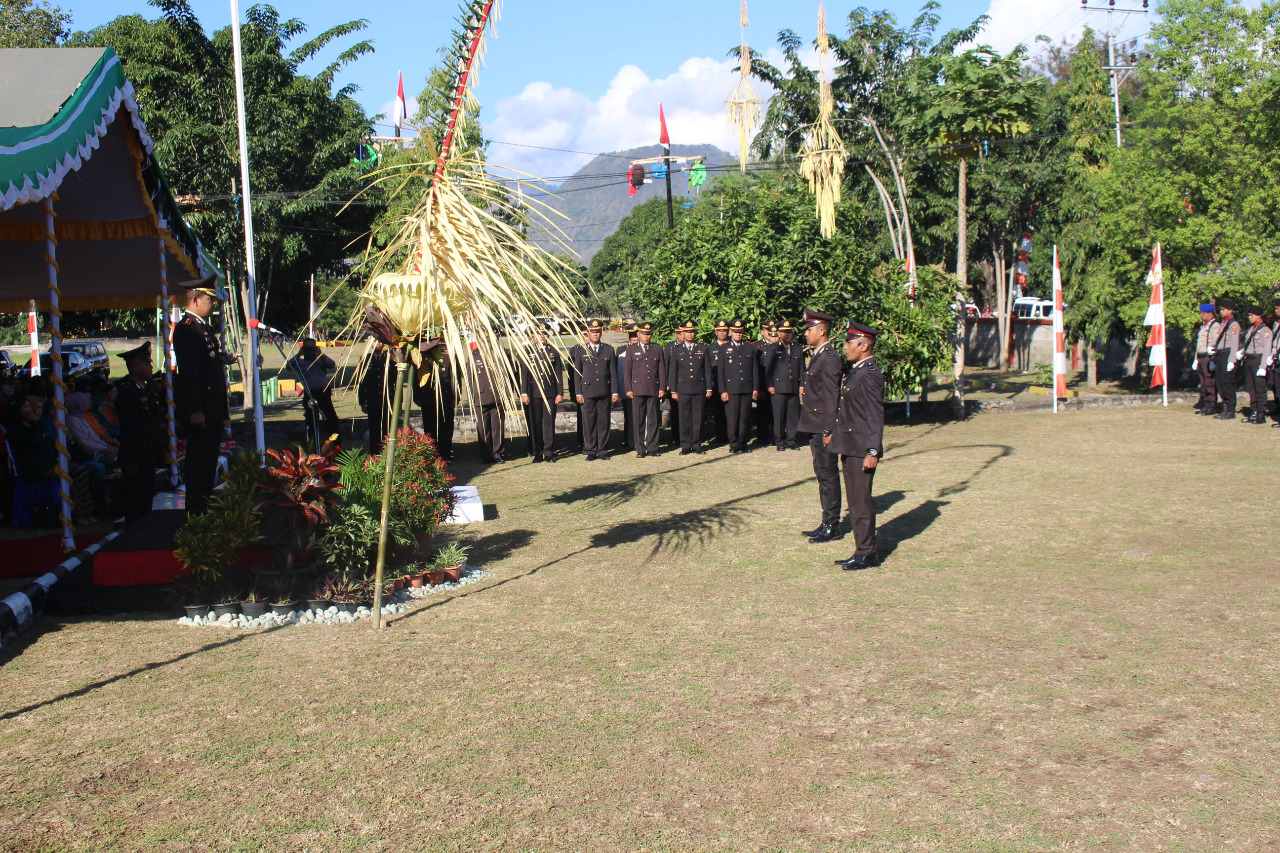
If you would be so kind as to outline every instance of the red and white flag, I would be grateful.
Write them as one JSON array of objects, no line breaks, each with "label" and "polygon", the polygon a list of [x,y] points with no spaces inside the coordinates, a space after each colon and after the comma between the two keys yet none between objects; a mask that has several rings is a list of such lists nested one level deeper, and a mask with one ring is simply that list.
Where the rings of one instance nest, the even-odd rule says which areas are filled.
[{"label": "red and white flag", "polygon": [[663,146],[669,146],[670,142],[662,104],[660,102],[660,137],[659,141]]},{"label": "red and white flag", "polygon": [[31,376],[41,376],[37,327],[35,299],[30,301],[30,308],[28,322],[28,332],[30,337],[31,355]]},{"label": "red and white flag", "polygon": [[394,116],[395,134],[397,138],[401,137],[404,123],[407,118],[407,106],[404,93],[402,72],[398,74],[398,85],[394,111]]},{"label": "red and white flag", "polygon": [[1164,404],[1167,405],[1167,385],[1165,325],[1162,254],[1160,245],[1156,244],[1153,253],[1153,261],[1147,280],[1152,286],[1150,301],[1143,324],[1152,327],[1146,344],[1150,349],[1148,362],[1153,368],[1150,387],[1163,386]]},{"label": "red and white flag", "polygon": [[1054,411],[1057,407],[1057,397],[1066,397],[1066,366],[1065,339],[1063,321],[1063,295],[1058,250],[1055,244],[1053,262],[1053,291],[1054,307],[1052,321],[1054,340],[1053,370],[1054,378]]}]

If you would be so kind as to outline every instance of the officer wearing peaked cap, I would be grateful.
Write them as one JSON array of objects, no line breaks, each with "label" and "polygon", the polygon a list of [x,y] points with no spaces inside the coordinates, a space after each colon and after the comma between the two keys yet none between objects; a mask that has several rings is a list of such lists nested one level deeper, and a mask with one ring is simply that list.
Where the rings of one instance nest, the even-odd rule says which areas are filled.
[{"label": "officer wearing peaked cap", "polygon": [[173,329],[173,346],[177,364],[175,384],[175,403],[178,423],[184,428],[187,444],[184,472],[186,483],[186,510],[189,515],[202,513],[206,508],[216,479],[218,450],[229,415],[226,390],[225,369],[235,358],[223,352],[219,341],[208,320],[220,300],[216,289],[215,276],[211,276],[181,283],[186,292],[186,313]]},{"label": "officer wearing peaked cap", "polygon": [[620,400],[616,355],[612,346],[601,342],[603,323],[598,319],[588,321],[586,344],[571,351],[573,374],[576,378],[575,394],[578,404],[582,407],[583,447],[587,461],[609,460],[608,445],[611,425],[610,416],[611,404]]},{"label": "officer wearing peaked cap", "polygon": [[627,347],[627,357],[624,361],[626,394],[633,404],[633,427],[632,444],[639,458],[657,454],[658,450],[660,415],[660,399],[665,396],[667,384],[666,358],[660,346],[652,343],[653,326],[651,322],[643,321],[636,324],[637,342]]},{"label": "officer wearing peaked cap", "polygon": [[1193,368],[1198,375],[1200,382],[1200,394],[1194,410],[1197,414],[1214,414],[1216,410],[1216,393],[1212,368],[1212,350],[1221,324],[1217,321],[1215,305],[1203,302],[1199,307],[1202,322],[1197,332],[1195,340],[1195,354]]},{"label": "officer wearing peaked cap", "polygon": [[844,536],[839,524],[841,505],[839,462],[837,454],[830,452],[826,440],[834,434],[841,376],[841,359],[832,347],[829,340],[834,319],[831,315],[807,308],[804,315],[805,339],[813,353],[800,390],[802,409],[798,429],[810,435],[810,447],[815,475],[818,481],[822,520],[817,528],[802,533],[816,544],[840,539]]},{"label": "officer wearing peaked cap", "polygon": [[118,383],[118,394],[115,405],[121,433],[118,459],[123,477],[125,525],[132,525],[152,509],[156,472],[163,459],[162,447],[160,406],[149,386],[153,362],[150,340],[135,349],[119,354],[127,366],[128,375]]},{"label": "officer wearing peaked cap", "polygon": [[1246,310],[1249,322],[1242,346],[1241,373],[1250,403],[1250,414],[1243,422],[1259,425],[1266,424],[1267,394],[1266,374],[1267,368],[1265,361],[1271,350],[1271,328],[1264,323],[1265,309],[1258,305],[1251,305]]},{"label": "officer wearing peaked cap", "polygon": [[[725,349],[729,345],[730,333],[730,322],[721,318],[715,322],[713,330],[714,339],[709,344],[712,367],[712,388],[719,388],[719,374],[721,359]],[[721,394],[717,393],[712,396],[710,403],[715,427],[714,441],[719,443],[728,442],[728,432],[726,414],[726,405],[721,398]]]},{"label": "officer wearing peaked cap", "polygon": [[534,332],[526,361],[521,361],[521,402],[527,407],[529,422],[529,441],[534,463],[555,462],[555,428],[556,406],[563,401],[563,369],[561,357],[555,348],[548,343],[548,329],[540,325]]},{"label": "officer wearing peaked cap", "polygon": [[690,321],[683,325],[683,340],[671,349],[667,369],[671,395],[679,412],[679,430],[682,455],[705,452],[701,446],[704,401],[713,395],[710,352],[705,345],[695,341],[696,326]]},{"label": "officer wearing peaked cap", "polygon": [[804,374],[804,359],[801,345],[793,341],[794,326],[785,320],[777,326],[779,340],[765,348],[762,354],[762,363],[767,391],[772,401],[773,435],[777,450],[798,449],[796,438],[800,409],[798,392]]},{"label": "officer wearing peaked cap", "polygon": [[874,359],[872,351],[877,331],[856,321],[850,321],[846,329],[844,351],[850,365],[842,382],[833,433],[824,439],[827,451],[840,457],[851,522],[851,531],[857,544],[853,556],[836,563],[848,571],[866,568],[879,564],[875,535],[875,510],[872,494],[874,475],[883,451],[884,411],[883,406],[884,378]]},{"label": "officer wearing peaked cap", "polygon": [[745,326],[743,321],[735,319],[730,326],[731,341],[721,352],[718,385],[720,399],[726,405],[728,442],[731,453],[751,452],[748,447],[750,423],[751,403],[758,395],[755,347],[743,341]]},{"label": "officer wearing peaked cap", "polygon": [[1236,406],[1238,360],[1243,353],[1239,351],[1241,332],[1240,324],[1235,318],[1236,305],[1232,300],[1224,298],[1217,301],[1221,317],[1219,330],[1214,345],[1215,383],[1218,396],[1223,405],[1223,411],[1215,417],[1220,420],[1234,420]]}]

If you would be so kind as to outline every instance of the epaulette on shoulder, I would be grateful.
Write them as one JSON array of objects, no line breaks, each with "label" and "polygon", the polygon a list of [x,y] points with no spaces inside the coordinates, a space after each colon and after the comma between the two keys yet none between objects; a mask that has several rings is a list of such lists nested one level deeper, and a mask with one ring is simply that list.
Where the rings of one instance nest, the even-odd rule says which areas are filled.
[{"label": "epaulette on shoulder", "polygon": [[180,322],[183,325],[189,326],[193,325],[195,321],[189,316],[183,318]]}]

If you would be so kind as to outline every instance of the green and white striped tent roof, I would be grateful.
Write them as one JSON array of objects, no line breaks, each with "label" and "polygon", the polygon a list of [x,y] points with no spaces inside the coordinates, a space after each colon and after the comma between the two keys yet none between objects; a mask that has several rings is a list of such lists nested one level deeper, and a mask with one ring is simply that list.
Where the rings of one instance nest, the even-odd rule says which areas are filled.
[{"label": "green and white striped tent roof", "polygon": [[151,307],[161,293],[160,252],[161,245],[170,284],[217,271],[185,224],[153,153],[153,144],[141,119],[132,88],[114,51],[101,48],[45,48],[41,49],[0,49],[0,271],[0,311],[26,311],[31,299],[46,309],[48,282],[42,200],[53,196],[61,304],[64,309]]}]

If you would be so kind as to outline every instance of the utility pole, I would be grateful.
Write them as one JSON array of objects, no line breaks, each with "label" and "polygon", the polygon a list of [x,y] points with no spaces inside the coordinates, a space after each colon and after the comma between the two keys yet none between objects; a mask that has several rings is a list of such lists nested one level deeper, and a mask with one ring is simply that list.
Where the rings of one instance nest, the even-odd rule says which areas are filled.
[{"label": "utility pole", "polygon": [[1108,0],[1108,6],[1088,6],[1088,0],[1081,0],[1081,8],[1086,11],[1107,11],[1107,24],[1108,64],[1103,69],[1109,71],[1111,76],[1111,85],[1115,122],[1116,148],[1120,149],[1123,145],[1120,117],[1119,88],[1121,81],[1121,72],[1131,71],[1137,57],[1130,56],[1130,66],[1120,66],[1116,64],[1115,50],[1116,30],[1113,22],[1115,13],[1128,14],[1148,14],[1148,0],[1141,0],[1141,8],[1125,9],[1116,9],[1116,0]]},{"label": "utility pole", "polygon": [[669,231],[674,228],[673,200],[672,194],[670,146],[664,145],[664,161],[668,224]]}]

